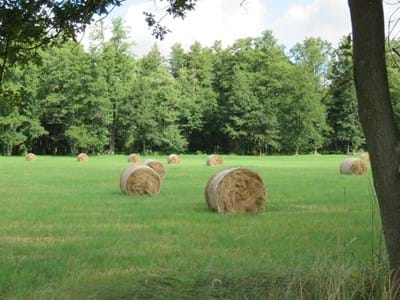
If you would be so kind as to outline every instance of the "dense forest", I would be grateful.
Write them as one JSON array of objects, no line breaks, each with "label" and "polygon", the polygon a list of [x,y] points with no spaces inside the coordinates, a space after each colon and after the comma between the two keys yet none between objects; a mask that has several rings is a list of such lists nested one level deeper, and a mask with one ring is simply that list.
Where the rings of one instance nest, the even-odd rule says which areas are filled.
[{"label": "dense forest", "polygon": [[[76,42],[57,43],[45,49],[38,50],[37,61],[21,62],[6,71],[0,97],[0,151],[5,155],[22,154],[28,151],[40,154],[69,154],[83,151],[91,153],[168,152],[261,154],[276,153],[348,153],[365,147],[363,134],[359,122],[352,70],[352,42],[350,36],[345,36],[336,48],[320,38],[308,38],[287,51],[268,30],[258,37],[241,39],[226,48],[217,40],[212,47],[204,47],[199,43],[194,43],[187,52],[180,44],[173,45],[169,58],[164,58],[155,45],[144,57],[137,58],[132,51],[133,44],[121,19],[114,19],[112,29],[112,37],[106,41],[102,22],[91,35],[88,50]],[[392,96],[397,117],[400,122],[400,73],[395,60],[388,54],[388,69]]]}]

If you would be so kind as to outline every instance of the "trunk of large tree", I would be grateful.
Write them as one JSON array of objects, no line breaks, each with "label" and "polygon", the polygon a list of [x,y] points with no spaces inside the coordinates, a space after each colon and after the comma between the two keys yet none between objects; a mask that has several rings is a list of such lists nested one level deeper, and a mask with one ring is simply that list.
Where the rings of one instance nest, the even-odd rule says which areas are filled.
[{"label": "trunk of large tree", "polygon": [[348,0],[351,14],[353,33],[353,50],[354,74],[361,122],[366,138],[368,150],[370,154],[374,184],[379,204],[386,246],[389,258],[394,288],[400,287],[399,283],[400,257],[400,176],[399,172],[400,158],[400,146],[399,133],[395,123],[393,109],[390,98],[385,57],[385,44],[384,21],[382,0]]}]

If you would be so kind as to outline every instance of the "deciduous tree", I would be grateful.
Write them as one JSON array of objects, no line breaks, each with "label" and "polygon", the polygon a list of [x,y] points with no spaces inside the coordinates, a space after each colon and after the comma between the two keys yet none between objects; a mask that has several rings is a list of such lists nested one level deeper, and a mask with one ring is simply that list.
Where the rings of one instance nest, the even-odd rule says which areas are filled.
[{"label": "deciduous tree", "polygon": [[355,83],[360,117],[370,155],[375,189],[377,195],[381,216],[385,240],[389,258],[394,290],[398,292],[400,285],[399,275],[400,267],[400,177],[399,173],[400,159],[400,137],[399,130],[396,124],[389,88],[386,65],[385,50],[385,37],[383,5],[382,0],[348,0],[350,9],[353,33],[353,59]]}]

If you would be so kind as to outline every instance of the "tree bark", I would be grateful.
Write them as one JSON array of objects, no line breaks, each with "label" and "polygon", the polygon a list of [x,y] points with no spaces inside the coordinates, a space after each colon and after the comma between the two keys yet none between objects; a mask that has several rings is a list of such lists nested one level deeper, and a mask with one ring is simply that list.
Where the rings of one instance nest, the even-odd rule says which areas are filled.
[{"label": "tree bark", "polygon": [[397,290],[400,286],[399,282],[400,258],[400,176],[399,172],[400,158],[400,147],[399,132],[396,126],[389,90],[385,56],[385,40],[383,7],[382,0],[348,0],[351,15],[353,34],[353,58],[355,83],[358,101],[359,114],[370,156],[375,189],[379,204],[386,246],[389,258],[390,267],[392,272],[393,287]]}]

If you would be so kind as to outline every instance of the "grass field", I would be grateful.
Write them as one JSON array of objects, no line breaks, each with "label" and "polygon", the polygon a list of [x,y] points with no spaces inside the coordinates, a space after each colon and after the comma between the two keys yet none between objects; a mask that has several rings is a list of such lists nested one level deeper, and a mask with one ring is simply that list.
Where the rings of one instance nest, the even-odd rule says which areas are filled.
[{"label": "grass field", "polygon": [[[344,156],[303,156],[259,157],[225,156],[225,167],[244,166],[258,171],[265,181],[269,202],[265,212],[258,214],[232,214],[220,215],[207,211],[204,198],[204,188],[210,176],[222,167],[205,167],[206,156],[182,156],[182,165],[166,166],[167,175],[160,195],[136,197],[123,196],[119,190],[119,174],[128,165],[126,155],[92,157],[88,163],[77,163],[74,157],[38,157],[37,161],[27,162],[21,157],[0,157],[0,299],[260,299],[321,299],[367,298],[374,293],[385,293],[382,287],[386,277],[377,260],[386,258],[380,253],[382,246],[379,219],[371,185],[371,176],[341,176],[337,170]],[[167,157],[152,157],[165,162]]]}]

